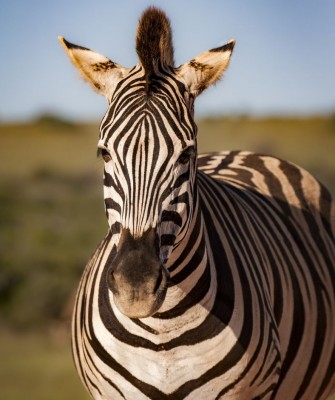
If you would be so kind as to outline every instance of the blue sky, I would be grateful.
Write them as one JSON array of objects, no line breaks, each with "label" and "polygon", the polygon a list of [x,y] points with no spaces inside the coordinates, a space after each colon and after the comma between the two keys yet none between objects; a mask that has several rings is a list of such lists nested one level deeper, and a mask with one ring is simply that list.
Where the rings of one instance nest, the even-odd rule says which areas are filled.
[{"label": "blue sky", "polygon": [[33,118],[43,112],[54,112],[73,119],[90,120],[101,119],[106,109],[105,99],[91,91],[90,87],[81,81],[57,40],[57,35],[61,35],[72,42],[98,51],[113,60],[128,67],[137,63],[134,41],[137,22],[142,11],[149,5],[156,5],[165,10],[171,20],[174,36],[176,65],[180,65],[204,51],[224,43],[234,37],[237,42],[229,69],[221,82],[201,95],[197,101],[196,110],[198,115],[227,113],[278,114],[302,114],[335,112],[335,0],[195,0],[189,1],[177,0],[117,0],[56,0],[0,0],[0,49],[1,53],[0,74],[0,121],[21,120]]}]

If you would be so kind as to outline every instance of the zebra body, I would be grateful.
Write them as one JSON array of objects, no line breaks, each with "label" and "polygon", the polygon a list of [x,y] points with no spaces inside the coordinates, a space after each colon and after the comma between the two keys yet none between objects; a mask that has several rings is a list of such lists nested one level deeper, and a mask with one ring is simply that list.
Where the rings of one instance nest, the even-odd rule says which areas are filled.
[{"label": "zebra body", "polygon": [[321,400],[330,395],[335,385],[335,281],[334,206],[328,191],[307,172],[298,167],[273,157],[245,152],[224,152],[196,156],[196,129],[193,119],[193,100],[203,90],[218,79],[227,67],[234,43],[206,52],[178,68],[174,68],[170,29],[165,14],[151,7],[142,17],[138,28],[137,49],[141,64],[131,69],[123,68],[97,53],[60,39],[74,63],[89,82],[108,99],[109,109],[102,122],[98,147],[105,161],[104,182],[105,206],[110,228],[86,267],[78,290],[73,318],[72,344],[75,363],[82,381],[95,400],[231,399]]}]

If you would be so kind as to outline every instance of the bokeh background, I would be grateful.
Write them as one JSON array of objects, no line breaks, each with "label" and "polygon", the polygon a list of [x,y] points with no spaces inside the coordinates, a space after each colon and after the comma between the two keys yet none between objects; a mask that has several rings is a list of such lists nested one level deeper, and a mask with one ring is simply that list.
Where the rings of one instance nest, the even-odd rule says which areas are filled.
[{"label": "bokeh background", "polygon": [[102,198],[102,162],[95,157],[99,123],[106,109],[105,100],[94,93],[80,80],[57,40],[57,35],[65,36],[70,41],[98,51],[124,66],[131,66],[137,63],[134,41],[138,18],[146,6],[154,4],[163,8],[170,17],[174,33],[176,65],[182,64],[202,52],[235,38],[237,43],[229,69],[221,83],[201,95],[196,104],[200,151],[243,149],[270,153],[301,165],[315,174],[335,195],[335,2],[331,0],[272,0],[217,0],[167,1],[59,0],[54,2],[42,0],[0,0],[0,335],[0,397],[7,400],[88,399],[78,379],[72,363],[69,339],[69,324],[75,290],[87,260],[107,231]]}]

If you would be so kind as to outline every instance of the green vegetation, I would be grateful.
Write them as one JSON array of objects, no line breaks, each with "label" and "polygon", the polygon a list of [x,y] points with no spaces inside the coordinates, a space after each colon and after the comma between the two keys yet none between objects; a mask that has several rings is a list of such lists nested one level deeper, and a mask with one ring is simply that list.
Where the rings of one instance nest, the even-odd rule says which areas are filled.
[{"label": "green vegetation", "polygon": [[3,334],[0,341],[0,352],[1,356],[0,371],[0,376],[1,398],[8,400],[17,400],[21,399],[30,400],[88,400],[89,397],[81,383],[77,374],[72,360],[68,342],[61,341],[34,334],[35,335],[22,336]]},{"label": "green vegetation", "polygon": [[[24,399],[87,399],[72,365],[69,342],[61,339],[67,335],[74,293],[87,260],[107,231],[107,224],[103,209],[102,180],[102,161],[96,158],[96,144],[98,137],[98,124],[78,125],[48,115],[31,124],[0,125],[0,326],[2,330],[0,337],[0,381],[2,397],[8,400]],[[335,117],[325,117],[286,119],[225,118],[209,118],[199,121],[199,151],[215,151],[223,149],[243,149],[273,154],[299,164],[314,173],[335,195]]]},{"label": "green vegetation", "polygon": [[[1,325],[20,330],[32,329],[44,327],[53,321],[63,318],[65,307],[71,298],[87,260],[97,244],[107,231],[107,224],[104,216],[101,184],[102,164],[95,156],[94,132],[88,132],[71,127],[68,131],[62,126],[61,131],[54,123],[52,129],[45,129],[45,121],[35,125],[15,127],[2,127],[0,132],[2,143],[0,154],[1,176],[0,193],[0,263],[1,267],[0,282],[0,299]],[[87,145],[84,151],[82,140]]]}]

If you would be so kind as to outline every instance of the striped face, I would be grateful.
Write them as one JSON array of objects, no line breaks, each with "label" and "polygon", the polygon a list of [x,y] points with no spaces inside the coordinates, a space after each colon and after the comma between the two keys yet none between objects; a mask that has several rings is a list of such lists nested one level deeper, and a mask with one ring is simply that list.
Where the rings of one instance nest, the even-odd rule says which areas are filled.
[{"label": "striped face", "polygon": [[98,146],[105,162],[104,183],[104,192],[106,211],[111,231],[116,234],[120,234],[124,228],[135,238],[139,238],[150,229],[154,229],[158,237],[160,252],[159,257],[162,263],[165,263],[172,249],[185,234],[192,214],[193,206],[192,202],[196,163],[196,129],[192,114],[192,101],[182,82],[171,73],[165,73],[151,81],[150,92],[147,92],[144,71],[140,65],[129,71],[126,77],[120,81],[111,99],[109,108],[101,124],[101,133]]},{"label": "striped face", "polygon": [[165,298],[169,274],[165,265],[172,250],[186,233],[192,216],[194,186],[196,167],[196,128],[193,121],[189,96],[183,84],[171,73],[161,73],[157,79],[151,77],[149,90],[143,69],[140,65],[130,70],[118,84],[110,101],[109,108],[101,124],[101,133],[98,146],[105,163],[104,174],[104,193],[106,212],[111,232],[115,235],[118,246],[117,255],[110,265],[109,287],[113,293],[114,301],[121,312],[130,317],[148,317],[159,309]]}]

